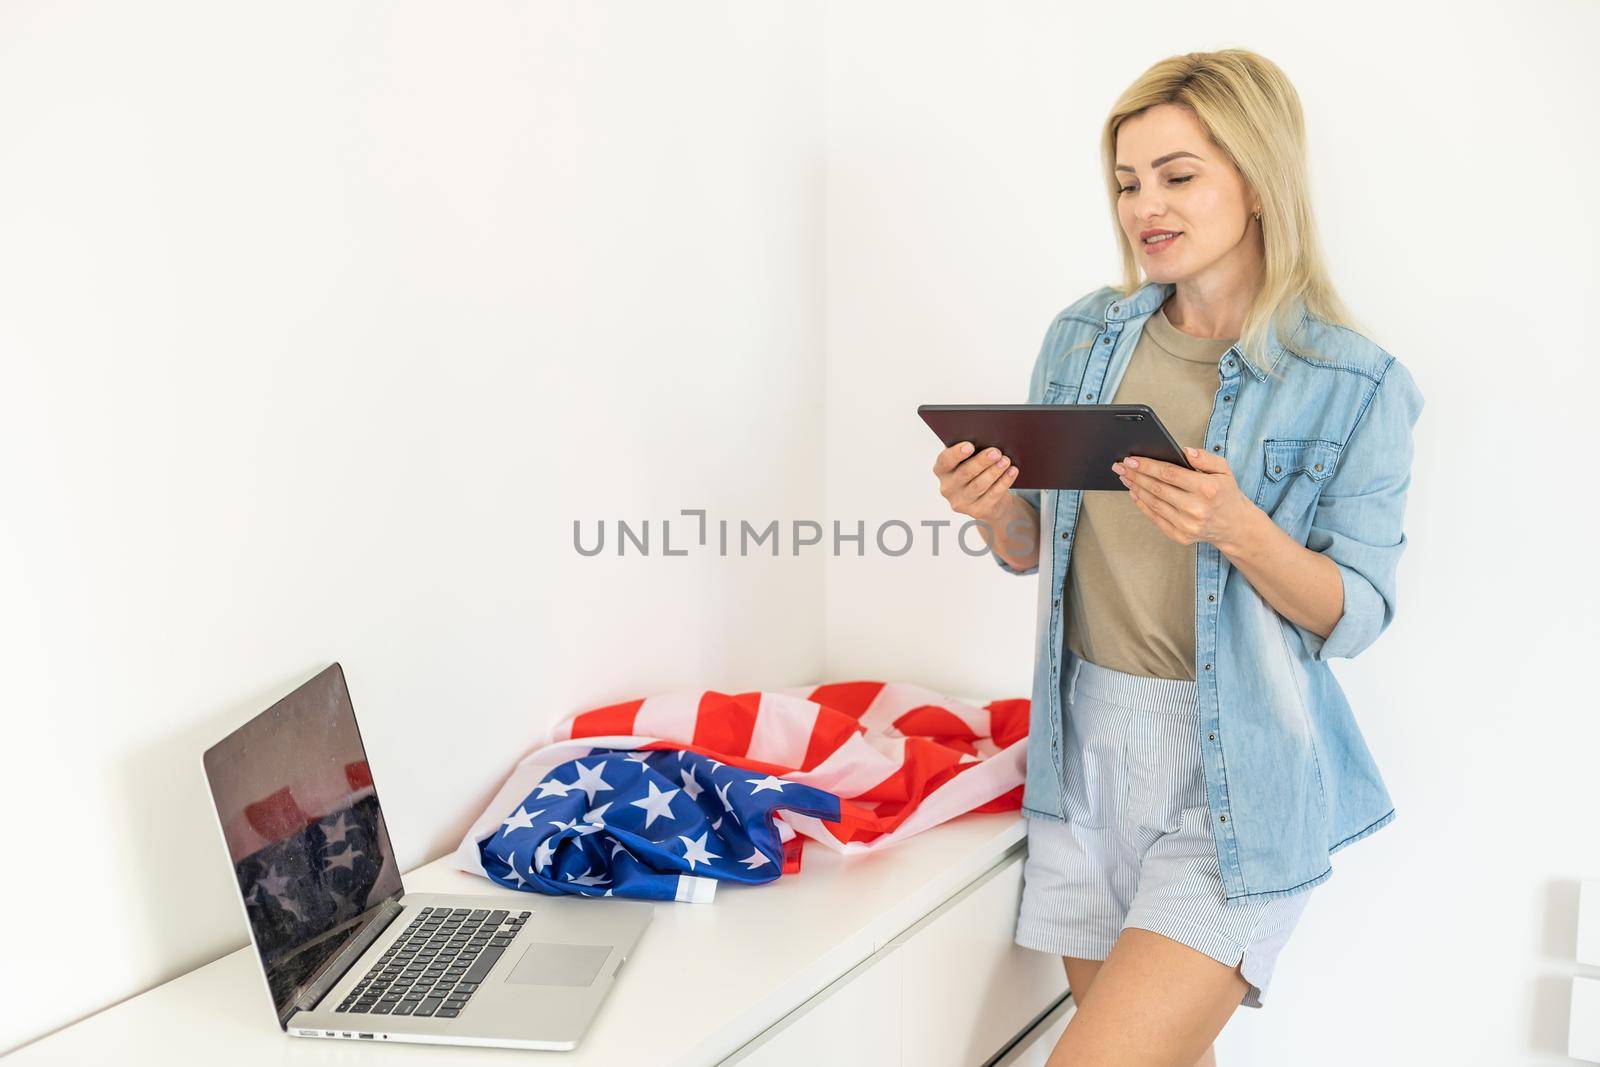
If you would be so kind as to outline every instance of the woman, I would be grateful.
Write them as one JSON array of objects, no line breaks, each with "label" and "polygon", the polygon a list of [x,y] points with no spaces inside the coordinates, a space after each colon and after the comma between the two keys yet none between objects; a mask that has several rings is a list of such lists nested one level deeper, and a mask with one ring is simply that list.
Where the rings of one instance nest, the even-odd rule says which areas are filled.
[{"label": "woman", "polygon": [[1330,854],[1392,822],[1395,810],[1327,660],[1365,650],[1392,620],[1414,425],[1424,401],[1405,367],[1353,328],[1328,279],[1316,238],[1307,185],[1302,114],[1296,91],[1275,64],[1245,50],[1179,55],[1154,65],[1119,99],[1105,125],[1101,149],[1123,256],[1124,282],[1080,298],[1052,321],[1030,381],[1029,403],[1149,403],[1173,432],[1193,468],[1133,456],[1113,465],[1127,492],[1010,490],[1018,472],[1005,456],[962,442],[940,452],[934,468],[951,508],[976,519],[1003,570],[1041,576],[1025,799],[1030,844],[1016,942],[1062,956],[1077,1007],[1050,1064],[1215,1064],[1211,1043],[1239,1004],[1260,1008],[1275,960],[1315,887],[1331,876]]}]

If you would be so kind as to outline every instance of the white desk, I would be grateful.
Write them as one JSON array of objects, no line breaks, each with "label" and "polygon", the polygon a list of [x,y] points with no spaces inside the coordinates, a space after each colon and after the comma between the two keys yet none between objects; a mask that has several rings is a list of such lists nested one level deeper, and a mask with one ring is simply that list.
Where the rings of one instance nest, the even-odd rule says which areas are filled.
[{"label": "white desk", "polygon": [[[1060,1031],[1066,982],[1060,960],[1011,945],[1026,826],[1018,813],[965,815],[879,854],[845,857],[808,842],[801,872],[762,886],[719,885],[714,904],[657,903],[655,916],[579,1048],[570,1052],[535,1052],[292,1038],[277,1029],[251,948],[247,947],[30,1045],[6,1057],[8,1067],[42,1064],[298,1064],[395,1062],[486,1065],[533,1061],[582,1067],[630,1064],[714,1064],[730,1058],[753,1065],[815,1062],[830,1034],[847,1040],[843,1062],[982,1064],[1017,1035]],[[537,899],[454,869],[446,856],[405,875],[406,890],[482,894],[523,902]],[[1003,1062],[1023,1062],[1015,1049]]]}]

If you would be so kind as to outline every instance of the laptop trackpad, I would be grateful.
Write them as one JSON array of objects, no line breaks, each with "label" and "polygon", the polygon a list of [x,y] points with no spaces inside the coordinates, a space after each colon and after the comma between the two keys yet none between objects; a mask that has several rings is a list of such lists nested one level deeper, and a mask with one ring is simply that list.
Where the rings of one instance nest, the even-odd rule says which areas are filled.
[{"label": "laptop trackpad", "polygon": [[613,949],[610,945],[568,944],[536,942],[529,946],[514,969],[506,979],[509,983],[586,986],[592,982]]}]

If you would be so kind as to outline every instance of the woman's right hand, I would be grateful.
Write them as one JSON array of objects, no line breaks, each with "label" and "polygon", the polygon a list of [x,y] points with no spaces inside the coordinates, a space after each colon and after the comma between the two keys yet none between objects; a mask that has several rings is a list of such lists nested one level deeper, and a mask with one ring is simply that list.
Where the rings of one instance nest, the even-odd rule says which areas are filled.
[{"label": "woman's right hand", "polygon": [[1010,488],[1019,470],[996,448],[988,448],[974,456],[972,443],[961,441],[940,451],[932,468],[939,480],[939,491],[954,511],[988,524],[991,529],[1000,529],[1010,507]]}]

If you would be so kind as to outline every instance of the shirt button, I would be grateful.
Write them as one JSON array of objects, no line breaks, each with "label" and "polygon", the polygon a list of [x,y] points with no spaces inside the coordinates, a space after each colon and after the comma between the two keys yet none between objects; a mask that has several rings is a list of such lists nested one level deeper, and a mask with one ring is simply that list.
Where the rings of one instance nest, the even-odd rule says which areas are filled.
[{"label": "shirt button", "polygon": [[1085,394],[1085,400],[1093,400],[1093,392]]},{"label": "shirt button", "polygon": [[1314,465],[1314,469],[1320,471],[1322,468],[1322,464],[1318,463]]},{"label": "shirt button", "polygon": [[1069,532],[1064,530],[1061,534],[1061,539],[1066,540],[1069,536]]},{"label": "shirt button", "polygon": [[1220,444],[1213,446],[1213,452],[1220,452],[1221,448]]},{"label": "shirt button", "polygon": [[1208,740],[1215,741],[1216,737],[1215,733],[1213,732],[1208,735]]},{"label": "shirt button", "polygon": [[1060,601],[1059,597],[1053,601],[1053,607],[1059,607]]},{"label": "shirt button", "polygon": [[1119,309],[1119,305],[1112,305],[1110,309],[1111,313],[1116,314]]},{"label": "shirt button", "polygon": [[1227,402],[1231,401],[1232,397],[1231,395],[1225,395],[1223,399]]},{"label": "shirt button", "polygon": [[1219,816],[1220,821],[1224,823],[1227,821],[1227,815],[1224,813]]},{"label": "shirt button", "polygon": [[1234,360],[1230,358],[1227,362],[1227,365],[1230,367],[1234,366]]},{"label": "shirt button", "polygon": [[1215,594],[1208,594],[1208,602],[1215,602]]},{"label": "shirt button", "polygon": [[1281,473],[1281,465],[1275,465],[1273,469],[1275,473]]},{"label": "shirt button", "polygon": [[1112,340],[1110,336],[1105,336],[1102,341],[1102,344],[1109,344]]},{"label": "shirt button", "polygon": [[1204,669],[1208,671],[1212,669],[1212,664],[1210,663],[1205,664]]}]

